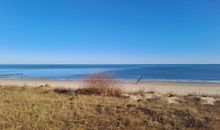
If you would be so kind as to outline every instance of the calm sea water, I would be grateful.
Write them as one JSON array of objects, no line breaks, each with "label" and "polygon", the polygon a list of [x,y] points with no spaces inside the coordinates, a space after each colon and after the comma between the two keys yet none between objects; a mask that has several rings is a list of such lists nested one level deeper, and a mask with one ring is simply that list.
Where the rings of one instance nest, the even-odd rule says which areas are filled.
[{"label": "calm sea water", "polygon": [[135,80],[142,76],[146,80],[170,80],[175,81],[198,82],[220,82],[220,65],[173,65],[175,64],[169,65],[158,65],[153,65],[0,65],[0,78],[38,78],[61,79],[66,79],[83,78],[95,73],[104,72],[112,74],[115,78],[124,79]]}]

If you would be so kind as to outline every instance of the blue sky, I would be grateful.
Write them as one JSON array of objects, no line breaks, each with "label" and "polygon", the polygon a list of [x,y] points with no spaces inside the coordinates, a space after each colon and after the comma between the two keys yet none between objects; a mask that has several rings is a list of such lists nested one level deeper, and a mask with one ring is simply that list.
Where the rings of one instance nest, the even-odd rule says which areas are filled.
[{"label": "blue sky", "polygon": [[0,0],[0,63],[3,64],[20,64],[24,63],[35,64],[51,63],[62,64],[95,64],[100,63],[104,64],[113,63],[121,64],[156,63],[220,63],[220,1],[216,0],[18,0]]}]

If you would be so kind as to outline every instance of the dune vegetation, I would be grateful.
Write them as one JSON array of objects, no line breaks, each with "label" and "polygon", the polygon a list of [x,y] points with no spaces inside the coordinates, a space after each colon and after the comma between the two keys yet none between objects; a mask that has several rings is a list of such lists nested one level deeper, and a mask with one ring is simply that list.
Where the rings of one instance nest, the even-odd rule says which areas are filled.
[{"label": "dune vegetation", "polygon": [[[48,85],[44,85],[37,87],[19,86],[0,86],[0,129],[9,130],[90,130],[187,130],[220,130],[220,103],[218,100],[213,104],[204,104],[200,98],[196,95],[181,95],[169,94],[156,97],[157,94],[153,92],[143,92],[133,93],[133,95],[125,93],[121,90],[114,88],[116,83],[112,78],[96,79],[98,77],[93,77],[85,81],[85,87],[77,90],[65,89],[58,88],[54,89]],[[166,98],[179,98],[178,102],[167,102]],[[151,96],[151,98],[146,98],[146,95]],[[214,98],[219,98],[215,96]]]}]

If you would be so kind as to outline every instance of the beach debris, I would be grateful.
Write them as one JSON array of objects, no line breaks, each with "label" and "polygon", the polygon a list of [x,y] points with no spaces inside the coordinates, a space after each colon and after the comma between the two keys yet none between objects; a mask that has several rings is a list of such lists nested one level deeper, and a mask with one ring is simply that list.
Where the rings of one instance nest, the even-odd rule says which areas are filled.
[{"label": "beach debris", "polygon": [[217,100],[213,97],[198,97],[202,100],[202,104],[205,104],[214,105]]},{"label": "beach debris", "polygon": [[137,100],[136,101],[141,99],[143,97],[139,95],[129,94],[121,94],[121,97],[128,98],[133,100]]},{"label": "beach debris", "polygon": [[177,102],[181,100],[181,99],[177,97],[166,97],[165,100],[166,100],[168,104],[179,104],[179,102]]},{"label": "beach debris", "polygon": [[76,91],[74,90],[70,90],[67,94],[69,95],[76,96]]},{"label": "beach debris", "polygon": [[144,95],[145,99],[157,99],[162,97],[162,95],[158,93],[147,93]]},{"label": "beach debris", "polygon": [[141,96],[137,95],[129,95],[129,98],[136,101],[141,99]]},{"label": "beach debris", "polygon": [[[166,95],[158,93],[146,93],[139,95],[141,94],[137,94],[123,93],[125,94],[121,94],[121,97],[125,98],[129,98],[129,99],[137,101],[141,99],[145,99],[150,102],[156,102],[160,100],[164,100],[169,104],[179,104],[187,101],[182,97],[174,96],[175,95],[169,96],[171,95]],[[200,96],[195,96],[194,98],[201,102],[202,104],[206,104],[213,105],[216,103],[214,102],[220,101],[220,98],[211,97],[210,95],[210,97]]]},{"label": "beach debris", "polygon": [[162,97],[162,95],[158,93],[146,93],[144,96],[145,99],[150,102],[158,102]]},{"label": "beach debris", "polygon": [[121,97],[128,98],[130,97],[130,94],[121,94]]}]

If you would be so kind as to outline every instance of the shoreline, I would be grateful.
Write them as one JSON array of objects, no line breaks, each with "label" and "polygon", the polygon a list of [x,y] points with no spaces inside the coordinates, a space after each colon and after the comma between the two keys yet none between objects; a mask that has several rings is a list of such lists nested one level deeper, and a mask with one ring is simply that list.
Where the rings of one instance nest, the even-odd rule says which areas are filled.
[{"label": "shoreline", "polygon": [[[166,79],[143,79],[139,82],[159,82],[176,83],[182,83],[199,84],[219,84],[220,86],[220,80],[215,80],[217,81],[211,80],[176,80],[170,79],[172,80]],[[71,81],[82,81],[86,79],[86,77],[82,78],[30,78],[14,77],[0,77],[0,80],[34,80],[38,81],[42,80],[47,81],[68,81],[66,82]],[[115,80],[122,82],[124,82],[135,83],[138,79],[139,78],[135,79],[125,79],[115,78]]]},{"label": "shoreline", "polygon": [[[139,83],[140,84],[135,84],[135,81],[127,81],[119,80],[119,84],[118,85],[122,90],[130,92],[141,91],[154,91],[160,93],[170,93],[185,94],[194,93],[199,94],[216,95],[220,95],[220,84],[218,83],[204,83],[192,82],[194,83],[188,82],[184,82],[164,81],[148,81],[144,80]],[[54,88],[70,88],[75,89],[79,88],[83,86],[83,79],[60,80],[52,79],[42,79],[14,78],[0,78],[0,85],[5,86],[22,86],[26,85],[27,86],[34,87],[47,84]]]}]

